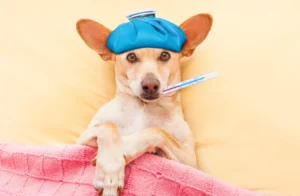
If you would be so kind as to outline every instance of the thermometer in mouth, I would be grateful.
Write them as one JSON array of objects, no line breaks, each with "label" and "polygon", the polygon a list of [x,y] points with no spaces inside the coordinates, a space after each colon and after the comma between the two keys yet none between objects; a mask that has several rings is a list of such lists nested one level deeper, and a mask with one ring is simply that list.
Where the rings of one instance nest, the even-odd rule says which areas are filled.
[{"label": "thermometer in mouth", "polygon": [[180,89],[185,88],[198,83],[203,82],[209,79],[211,79],[218,76],[217,72],[214,71],[197,77],[180,82],[176,84],[171,85],[167,87],[163,90],[163,94],[165,94],[176,91]]}]

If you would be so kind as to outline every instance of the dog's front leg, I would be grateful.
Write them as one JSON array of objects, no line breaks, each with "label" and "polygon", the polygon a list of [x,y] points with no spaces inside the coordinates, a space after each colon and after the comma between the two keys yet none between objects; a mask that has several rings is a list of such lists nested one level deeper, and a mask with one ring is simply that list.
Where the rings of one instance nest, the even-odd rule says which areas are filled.
[{"label": "dog's front leg", "polygon": [[99,195],[104,195],[115,196],[121,193],[123,187],[124,179],[124,169],[126,164],[121,146],[121,138],[119,134],[118,128],[112,123],[104,123],[104,124],[87,129],[80,137],[76,142],[80,144],[98,147],[97,155],[95,161],[96,170],[96,174],[94,180],[94,184],[95,188],[99,190]]},{"label": "dog's front leg", "polygon": [[165,154],[166,158],[197,168],[196,162],[196,158],[194,149],[194,145],[189,144],[189,145],[182,144],[177,141],[173,136],[163,129],[159,128],[149,128],[131,135],[122,137],[122,141],[126,162],[128,163],[136,159],[145,153],[154,153],[158,151],[156,150],[161,150]]}]

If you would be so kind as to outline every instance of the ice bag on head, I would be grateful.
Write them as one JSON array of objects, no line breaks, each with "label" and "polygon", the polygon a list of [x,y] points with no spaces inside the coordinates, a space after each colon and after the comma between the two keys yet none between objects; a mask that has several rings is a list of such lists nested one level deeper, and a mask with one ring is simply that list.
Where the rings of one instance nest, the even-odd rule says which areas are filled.
[{"label": "ice bag on head", "polygon": [[137,49],[142,48],[159,48],[176,52],[180,52],[183,44],[186,40],[186,37],[182,29],[175,24],[171,22],[161,18],[156,18],[156,12],[153,10],[144,10],[129,14],[127,17],[129,21],[125,23],[121,24],[113,31],[112,31],[108,37],[106,44],[109,49],[116,54],[120,54],[128,51]]}]

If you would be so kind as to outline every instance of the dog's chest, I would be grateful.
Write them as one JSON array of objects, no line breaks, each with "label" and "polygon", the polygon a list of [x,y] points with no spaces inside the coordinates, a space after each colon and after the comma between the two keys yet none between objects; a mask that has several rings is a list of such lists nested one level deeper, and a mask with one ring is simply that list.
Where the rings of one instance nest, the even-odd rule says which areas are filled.
[{"label": "dog's chest", "polygon": [[171,122],[173,118],[170,112],[166,109],[159,107],[155,107],[144,105],[146,106],[140,107],[129,107],[129,104],[128,107],[124,109],[123,113],[122,111],[123,116],[119,116],[121,117],[117,123],[119,127],[120,133],[122,135],[129,135],[136,132],[141,131],[147,128],[154,127],[164,127],[171,123]]}]

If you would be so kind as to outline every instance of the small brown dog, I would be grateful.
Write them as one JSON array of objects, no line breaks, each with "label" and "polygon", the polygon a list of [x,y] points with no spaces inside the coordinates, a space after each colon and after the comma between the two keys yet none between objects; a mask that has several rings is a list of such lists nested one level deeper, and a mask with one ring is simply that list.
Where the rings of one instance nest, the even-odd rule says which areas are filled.
[{"label": "small brown dog", "polygon": [[115,98],[99,109],[86,130],[76,142],[79,144],[98,147],[98,151],[96,159],[96,175],[94,179],[94,187],[100,191],[100,195],[107,195],[112,196],[120,194],[124,184],[124,171],[125,165],[147,152],[156,154],[167,158],[196,168],[195,145],[193,135],[188,125],[184,119],[181,104],[180,93],[174,92],[167,94],[162,94],[164,87],[181,81],[180,60],[184,56],[189,57],[200,43],[204,41],[210,30],[212,25],[212,17],[208,14],[198,14],[188,19],[180,25],[187,38],[181,50],[181,52],[177,53],[157,48],[142,48],[116,55],[106,47],[106,41],[111,31],[104,26],[92,20],[86,19],[82,19],[77,22],[77,31],[86,44],[92,49],[100,55],[102,59],[106,61],[110,60],[115,62],[115,67],[117,90]]}]

